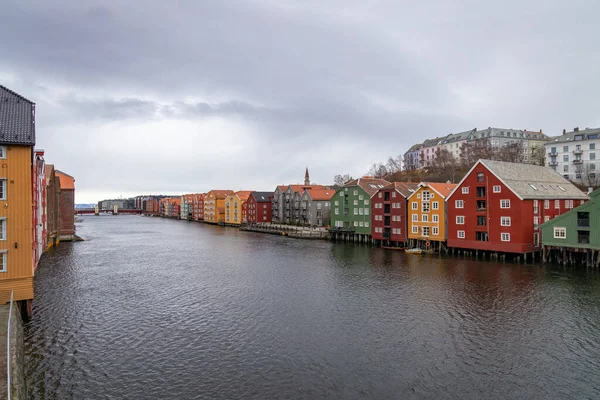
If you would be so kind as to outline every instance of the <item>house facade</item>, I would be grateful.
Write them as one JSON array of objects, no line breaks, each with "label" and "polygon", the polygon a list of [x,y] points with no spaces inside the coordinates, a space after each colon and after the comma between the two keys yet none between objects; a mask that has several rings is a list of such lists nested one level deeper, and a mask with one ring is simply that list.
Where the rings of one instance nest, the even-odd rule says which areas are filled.
[{"label": "house facade", "polygon": [[204,197],[204,222],[212,224],[224,223],[225,219],[225,198],[229,195],[235,193],[231,190],[210,190]]},{"label": "house facade", "polygon": [[365,239],[371,236],[372,232],[371,227],[371,198],[377,191],[390,184],[388,181],[372,177],[363,177],[348,182],[336,192],[330,201],[330,226],[332,231],[347,232],[360,236],[361,239]]},{"label": "house facade", "polygon": [[185,194],[181,196],[180,203],[180,219],[184,220],[188,220],[191,221],[193,218],[192,213],[193,215],[193,194]]},{"label": "house facade", "polygon": [[472,168],[449,196],[447,201],[448,211],[448,247],[498,252],[524,254],[540,250],[540,236],[539,225],[585,202],[589,197],[555,171],[546,167],[524,164],[485,160],[480,160]]},{"label": "house facade", "polygon": [[428,182],[421,182],[416,190],[407,198],[408,206],[408,239],[410,239],[411,245],[439,250],[441,246],[447,239],[447,210],[445,200],[457,184]]},{"label": "house facade", "polygon": [[272,222],[272,205],[273,207],[272,199],[275,193],[271,192],[262,192],[252,191],[248,199],[242,206],[242,223],[268,223]]},{"label": "house facade", "polygon": [[247,201],[252,191],[238,191],[228,195],[225,199],[225,213],[224,224],[238,226],[242,223],[243,216],[243,212],[242,208],[243,204]]},{"label": "house facade", "polygon": [[418,188],[418,184],[414,183],[394,182],[378,190],[371,200],[371,214],[372,238],[380,244],[396,246],[403,246],[408,238],[407,234],[408,224],[407,198],[415,192]]},{"label": "house facade", "polygon": [[589,195],[590,199],[589,201],[570,210],[540,225],[542,244],[546,248],[565,249],[592,250],[596,250],[600,249],[600,188]]},{"label": "house facade", "polygon": [[14,299],[30,305],[33,298],[34,254],[33,195],[34,189],[33,176],[35,133],[35,103],[0,85],[0,157],[3,167],[0,171],[0,305],[9,301],[11,290],[14,290]]},{"label": "house facade", "polygon": [[403,161],[404,165],[404,169],[409,170],[415,170],[421,168],[421,161],[420,150],[422,146],[422,142],[414,145],[404,154]]},{"label": "house facade", "polygon": [[300,216],[299,220],[300,224],[321,227],[325,227],[329,225],[330,219],[330,200],[335,194],[335,190],[331,189],[305,189],[300,198]]},{"label": "house facade", "polygon": [[580,130],[577,128],[570,132],[563,131],[563,135],[549,139],[551,140],[545,143],[545,150],[546,156],[545,161],[547,166],[554,169],[566,179],[587,186],[596,186],[600,185],[600,171],[596,169],[599,168],[600,154],[600,128]]},{"label": "house facade", "polygon": [[192,195],[192,220],[195,221],[203,221],[204,219],[204,194],[201,193],[197,193]]},{"label": "house facade", "polygon": [[34,156],[33,175],[33,252],[34,270],[36,269],[41,256],[47,247],[47,201],[45,167],[44,150],[35,150]]},{"label": "house facade", "polygon": [[59,178],[60,188],[59,204],[60,212],[59,241],[71,241],[75,239],[75,192],[75,178],[59,170],[55,170],[55,175]]},{"label": "house facade", "polygon": [[59,207],[60,187],[59,179],[55,174],[54,165],[50,164],[45,164],[46,188],[46,204],[47,214],[46,219],[47,223],[46,227],[47,237],[46,242],[48,247],[56,245],[58,237],[58,231],[60,224],[60,211]]}]

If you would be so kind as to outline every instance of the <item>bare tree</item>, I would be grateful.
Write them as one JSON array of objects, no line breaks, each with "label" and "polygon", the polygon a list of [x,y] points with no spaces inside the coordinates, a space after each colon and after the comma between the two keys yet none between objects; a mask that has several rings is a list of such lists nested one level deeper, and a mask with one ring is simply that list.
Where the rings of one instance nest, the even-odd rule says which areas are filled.
[{"label": "bare tree", "polygon": [[523,163],[525,160],[522,142],[518,141],[511,141],[495,151],[495,153],[493,156],[495,160],[501,161],[517,163]]},{"label": "bare tree", "polygon": [[587,163],[577,167],[576,172],[581,175],[581,180],[582,184],[588,187],[592,187],[594,188],[598,186],[600,182],[600,180],[597,175],[595,167],[595,164]]},{"label": "bare tree", "polygon": [[435,156],[431,162],[430,173],[432,175],[439,181],[447,181],[456,182],[459,173],[461,169],[461,163],[451,152],[443,148],[437,148]]},{"label": "bare tree", "polygon": [[396,157],[389,157],[385,165],[389,174],[391,174],[402,170],[403,159],[403,155],[399,155]]},{"label": "bare tree", "polygon": [[342,186],[347,182],[353,179],[349,174],[339,175],[339,174],[334,176],[334,184],[338,186]]},{"label": "bare tree", "polygon": [[461,166],[466,169],[470,169],[478,160],[483,159],[495,159],[495,153],[489,141],[490,140],[478,140],[470,143],[465,143],[461,146],[460,159]]},{"label": "bare tree", "polygon": [[531,158],[531,164],[543,166],[545,165],[545,147],[542,145],[538,145],[532,149]]},{"label": "bare tree", "polygon": [[387,167],[382,163],[374,163],[369,170],[367,174],[373,176],[377,178],[383,178],[389,175]]}]

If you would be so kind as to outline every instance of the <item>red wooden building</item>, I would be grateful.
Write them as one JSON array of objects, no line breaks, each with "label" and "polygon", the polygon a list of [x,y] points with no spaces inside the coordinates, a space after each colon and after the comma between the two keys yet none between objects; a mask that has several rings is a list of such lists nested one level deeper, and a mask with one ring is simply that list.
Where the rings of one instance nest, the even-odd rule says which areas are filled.
[{"label": "red wooden building", "polygon": [[59,241],[70,241],[75,240],[75,226],[74,222],[75,218],[75,184],[74,186],[75,179],[71,176],[59,170],[55,170],[55,174],[59,179],[60,187],[59,204],[60,214],[59,237]]},{"label": "red wooden building", "polygon": [[258,192],[254,191],[242,205],[242,223],[258,223],[256,222],[264,223],[272,221],[272,201],[274,193],[272,192]]},{"label": "red wooden building", "polygon": [[204,194],[201,193],[197,193],[192,195],[192,220],[195,221],[203,221],[204,219]]},{"label": "red wooden building", "polygon": [[589,197],[552,168],[524,164],[485,160],[479,160],[472,168],[447,198],[448,247],[496,252],[525,254],[541,250],[539,224],[558,215],[586,201]]},{"label": "red wooden building", "polygon": [[394,182],[375,192],[373,196],[371,202],[372,237],[377,243],[389,246],[399,246],[403,247],[407,239],[407,223],[408,219],[407,204],[407,198],[419,188],[417,183]]}]

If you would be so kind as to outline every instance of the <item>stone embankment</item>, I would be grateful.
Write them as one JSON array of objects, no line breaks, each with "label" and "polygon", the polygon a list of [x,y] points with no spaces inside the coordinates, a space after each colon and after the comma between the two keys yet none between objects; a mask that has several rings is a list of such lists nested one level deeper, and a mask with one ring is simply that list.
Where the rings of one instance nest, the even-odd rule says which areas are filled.
[{"label": "stone embankment", "polygon": [[330,237],[329,232],[326,228],[320,227],[306,227],[268,223],[255,223],[253,224],[244,224],[240,226],[240,230],[279,235],[295,238],[328,240]]},{"label": "stone embankment", "polygon": [[7,361],[7,338],[9,334],[8,329],[10,306],[6,305],[0,306],[0,398],[8,398],[7,391],[8,378],[7,373],[8,367],[10,364],[11,378],[11,400],[22,400],[26,399],[26,389],[24,373],[24,348],[23,325],[20,312],[16,304],[13,303],[12,316],[10,332],[10,357]]}]

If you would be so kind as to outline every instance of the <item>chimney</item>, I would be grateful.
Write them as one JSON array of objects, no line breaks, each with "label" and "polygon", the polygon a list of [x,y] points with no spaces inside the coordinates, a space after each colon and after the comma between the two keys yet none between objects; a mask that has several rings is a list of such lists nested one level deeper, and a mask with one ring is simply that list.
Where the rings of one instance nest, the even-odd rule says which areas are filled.
[{"label": "chimney", "polygon": [[575,127],[574,130],[574,132],[578,132],[579,131],[579,127]]},{"label": "chimney", "polygon": [[588,187],[588,195],[592,193],[593,192],[593,188],[592,187]]},{"label": "chimney", "polygon": [[563,129],[563,135],[567,134],[566,133],[566,129]]}]

